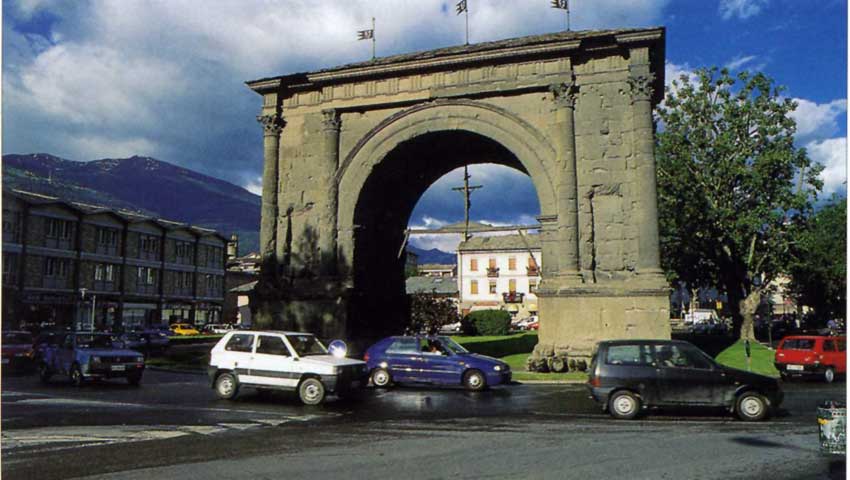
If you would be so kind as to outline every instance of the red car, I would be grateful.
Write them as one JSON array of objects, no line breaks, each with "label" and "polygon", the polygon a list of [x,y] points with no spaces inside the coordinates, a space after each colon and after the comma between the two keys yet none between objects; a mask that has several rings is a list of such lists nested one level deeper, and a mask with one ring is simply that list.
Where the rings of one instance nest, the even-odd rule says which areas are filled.
[{"label": "red car", "polygon": [[12,369],[30,367],[32,363],[33,347],[33,337],[29,332],[21,331],[2,331],[2,346],[0,350],[2,354],[2,366]]},{"label": "red car", "polygon": [[828,383],[833,381],[836,375],[846,373],[846,336],[819,336],[801,335],[785,337],[779,344],[775,354],[775,365],[783,380],[787,380],[790,376],[820,376]]}]

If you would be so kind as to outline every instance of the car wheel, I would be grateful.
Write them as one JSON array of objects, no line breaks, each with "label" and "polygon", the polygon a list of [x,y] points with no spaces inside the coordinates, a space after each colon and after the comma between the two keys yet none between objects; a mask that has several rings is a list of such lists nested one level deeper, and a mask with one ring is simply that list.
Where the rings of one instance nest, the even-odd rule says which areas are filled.
[{"label": "car wheel", "polygon": [[379,388],[384,388],[389,387],[392,383],[392,379],[389,373],[386,369],[382,368],[377,368],[372,371],[371,378],[373,385]]},{"label": "car wheel", "polygon": [[768,413],[767,402],[763,396],[755,392],[745,392],[739,396],[736,405],[736,413],[741,420],[748,421],[760,421],[766,418]]},{"label": "car wheel", "polygon": [[234,375],[227,373],[223,373],[216,379],[215,388],[216,393],[219,398],[229,400],[234,398],[238,392],[238,383]]},{"label": "car wheel", "polygon": [[307,378],[300,383],[299,390],[299,396],[302,402],[307,405],[318,405],[324,400],[325,394],[325,388],[321,381],[315,378]]},{"label": "car wheel", "polygon": [[824,375],[824,379],[826,383],[831,383],[834,381],[835,377],[835,372],[833,368],[829,367],[825,370]]},{"label": "car wheel", "polygon": [[74,386],[78,387],[82,386],[85,380],[85,379],[78,364],[74,364],[72,367],[69,375],[72,383]]},{"label": "car wheel", "polygon": [[132,375],[127,377],[127,381],[129,385],[134,386],[139,386],[142,378],[142,374],[138,374],[136,375]]},{"label": "car wheel", "polygon": [[469,370],[464,376],[464,385],[468,390],[473,391],[482,391],[487,387],[486,380],[482,372],[475,370]]},{"label": "car wheel", "polygon": [[52,375],[52,373],[49,368],[47,364],[42,362],[39,367],[39,377],[43,383],[48,383]]},{"label": "car wheel", "polygon": [[617,419],[621,419],[630,420],[636,418],[640,411],[641,405],[640,399],[633,393],[629,391],[617,391],[609,400],[608,410],[611,416]]}]

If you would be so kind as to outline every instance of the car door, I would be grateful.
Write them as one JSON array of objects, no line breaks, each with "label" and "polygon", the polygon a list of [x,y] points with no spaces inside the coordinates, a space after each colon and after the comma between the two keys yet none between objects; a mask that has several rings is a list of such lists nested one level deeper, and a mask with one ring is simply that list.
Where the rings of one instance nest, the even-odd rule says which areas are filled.
[{"label": "car door", "polygon": [[612,344],[607,346],[603,357],[598,360],[604,362],[605,384],[618,388],[624,388],[638,393],[645,404],[652,405],[656,403],[656,394],[658,387],[658,373],[652,357],[651,345],[637,342],[624,344]]},{"label": "car door", "polygon": [[76,335],[70,334],[65,336],[59,349],[56,349],[56,355],[54,369],[63,372],[70,372],[70,368],[75,359],[75,343]]},{"label": "car door", "polygon": [[250,377],[249,366],[250,368],[250,360],[253,350],[256,335],[251,333],[240,333],[233,335],[229,338],[222,351],[216,354],[217,360],[217,367],[220,369],[231,370],[236,373],[241,382],[244,376]]},{"label": "car door", "polygon": [[296,388],[300,375],[297,371],[294,358],[291,352],[281,336],[275,335],[258,334],[256,341],[255,348],[250,358],[248,368],[248,375],[242,378],[242,382],[275,387]]},{"label": "car door", "polygon": [[397,381],[420,381],[419,376],[422,365],[421,353],[419,350],[419,343],[417,337],[399,337],[392,342],[385,352],[385,359],[392,378]]},{"label": "car door", "polygon": [[842,374],[846,373],[846,339],[843,337],[835,338],[836,342],[836,358],[837,364],[836,372]]},{"label": "car door", "polygon": [[686,344],[660,344],[655,346],[655,357],[659,373],[658,396],[660,403],[672,405],[717,405],[722,404],[723,393],[728,382],[725,373],[696,348]]},{"label": "car door", "polygon": [[438,339],[428,339],[424,337],[420,339],[420,381],[432,383],[447,384],[460,384],[461,380],[461,372],[462,368],[457,358],[452,356],[452,353],[442,346]]}]

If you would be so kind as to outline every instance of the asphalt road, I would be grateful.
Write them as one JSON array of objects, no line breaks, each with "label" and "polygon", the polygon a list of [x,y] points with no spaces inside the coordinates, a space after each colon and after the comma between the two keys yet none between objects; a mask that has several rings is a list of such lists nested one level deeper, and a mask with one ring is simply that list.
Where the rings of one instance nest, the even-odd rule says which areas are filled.
[{"label": "asphalt road", "polygon": [[845,464],[819,455],[815,407],[824,400],[846,398],[845,383],[829,385],[807,382],[786,384],[783,408],[771,421],[755,424],[737,421],[720,411],[653,412],[634,422],[616,421],[601,413],[580,385],[513,385],[480,393],[424,387],[399,387],[389,390],[370,390],[358,401],[331,400],[321,407],[304,407],[294,395],[242,392],[236,401],[218,401],[203,376],[147,371],[141,387],[131,387],[118,380],[75,388],[59,377],[45,386],[33,375],[4,376],[2,387],[2,473],[5,478],[133,478],[233,479],[238,478],[575,478],[744,478],[799,479],[844,478]]}]

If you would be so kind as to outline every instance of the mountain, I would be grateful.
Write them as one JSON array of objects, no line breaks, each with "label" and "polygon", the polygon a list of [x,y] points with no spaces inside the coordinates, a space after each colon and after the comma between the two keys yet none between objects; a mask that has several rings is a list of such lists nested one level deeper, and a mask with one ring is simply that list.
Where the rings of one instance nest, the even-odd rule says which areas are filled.
[{"label": "mountain", "polygon": [[240,252],[245,253],[257,250],[260,218],[260,197],[237,185],[153,158],[136,156],[120,159],[105,159],[83,162],[73,161],[47,154],[3,155],[3,188],[26,190],[80,202],[136,211],[149,215],[215,229],[227,237],[236,232],[240,238]]},{"label": "mountain", "polygon": [[454,264],[457,262],[457,258],[455,254],[442,251],[435,248],[428,250],[421,249],[409,244],[408,244],[407,249],[418,256],[418,265],[429,264]]}]

